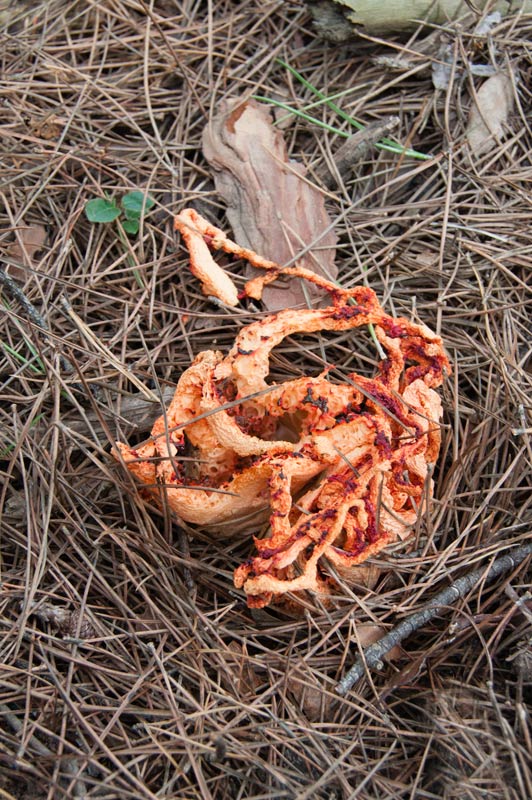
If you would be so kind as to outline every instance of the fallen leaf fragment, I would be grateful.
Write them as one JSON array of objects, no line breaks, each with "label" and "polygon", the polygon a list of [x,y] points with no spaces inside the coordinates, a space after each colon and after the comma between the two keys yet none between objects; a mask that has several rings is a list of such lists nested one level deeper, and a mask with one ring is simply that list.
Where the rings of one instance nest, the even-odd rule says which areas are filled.
[{"label": "fallen leaf fragment", "polygon": [[505,127],[514,104],[514,93],[513,82],[509,74],[504,72],[499,72],[484,82],[474,97],[470,112],[466,133],[468,143],[474,155],[479,156],[489,151],[504,135]]},{"label": "fallen leaf fragment", "polygon": [[259,675],[251,657],[249,656],[246,644],[231,640],[220,653],[220,663],[219,667],[220,681],[224,689],[237,698],[249,697],[255,697],[258,689],[263,682]]},{"label": "fallen leaf fragment", "polygon": [[[240,246],[262,254],[265,258],[280,264],[288,263],[306,245],[319,238],[317,245],[298,260],[298,264],[331,279],[336,278],[335,253],[336,235],[329,229],[330,223],[322,193],[304,178],[304,169],[297,162],[289,160],[282,132],[273,126],[270,111],[253,100],[226,103],[219,114],[212,119],[203,134],[203,152],[213,171],[217,190],[227,205],[227,217],[232,227],[235,240]],[[274,310],[305,303],[305,296],[299,282],[292,282],[289,288],[267,287],[263,301],[267,309]],[[257,275],[251,266],[248,277]]]},{"label": "fallen leaf fragment", "polygon": [[30,266],[38,253],[46,243],[47,235],[45,227],[39,224],[34,224],[26,226],[22,226],[16,230],[17,239],[9,245],[7,249],[8,258],[15,263],[10,265],[10,273],[13,277],[22,279],[26,276],[26,272],[22,269],[16,266],[16,264],[26,265]]},{"label": "fallen leaf fragment", "polygon": [[313,722],[331,722],[338,710],[338,698],[334,697],[326,687],[318,683],[317,679],[301,669],[287,670],[285,682],[286,689],[290,692],[298,706],[308,719]]},{"label": "fallen leaf fragment", "polygon": [[447,90],[451,76],[453,72],[453,64],[454,58],[453,47],[447,41],[440,45],[436,58],[433,60],[431,68],[432,76],[432,82],[435,89],[440,90]]},{"label": "fallen leaf fragment", "polygon": [[[406,539],[432,496],[431,468],[437,459],[440,445],[441,402],[435,390],[451,369],[440,338],[424,326],[385,314],[371,288],[359,286],[346,290],[301,267],[284,268],[236,244],[196,214],[183,212],[176,224],[189,226],[188,244],[194,273],[213,276],[211,248],[240,256],[263,270],[263,276],[249,281],[244,293],[259,298],[265,284],[281,275],[301,278],[329,293],[327,308],[280,311],[243,327],[227,355],[211,350],[200,353],[181,377],[167,412],[155,422],[149,442],[135,448],[118,442],[116,454],[155,501],[170,508],[177,517],[213,529],[230,519],[235,527],[250,513],[270,508],[270,533],[266,539],[253,539],[257,553],[235,570],[234,584],[245,591],[250,606],[260,608],[294,593],[318,592],[326,599],[337,586],[326,570],[329,563],[345,581],[369,558],[390,544]],[[296,333],[351,330],[371,323],[385,355],[372,378],[354,373],[334,384],[327,372],[275,384],[267,383],[270,353],[285,337]],[[179,458],[192,450],[198,458],[192,473],[189,460]],[[198,249],[194,231],[207,246]],[[216,274],[211,291],[222,286]]]}]

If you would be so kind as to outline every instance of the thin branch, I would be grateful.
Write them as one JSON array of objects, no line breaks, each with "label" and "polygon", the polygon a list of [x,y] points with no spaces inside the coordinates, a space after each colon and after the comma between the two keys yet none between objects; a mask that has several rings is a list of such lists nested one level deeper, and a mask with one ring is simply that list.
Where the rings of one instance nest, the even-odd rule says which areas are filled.
[{"label": "thin branch", "polygon": [[515,568],[528,556],[532,554],[532,541],[511,551],[493,562],[490,568],[482,567],[458,579],[450,586],[438,593],[426,607],[408,616],[377,642],[367,647],[363,653],[336,686],[335,691],[343,697],[365,673],[366,669],[372,668],[383,669],[382,657],[407,637],[437,615],[443,607],[449,606],[462,598],[481,581],[485,583],[491,581],[501,574]]},{"label": "thin branch", "polygon": [[24,292],[10,275],[2,268],[0,268],[0,282],[8,291],[12,298],[18,301],[24,309],[28,317],[40,328],[47,332],[49,331],[48,324],[40,313],[26,296]]},{"label": "thin branch", "polygon": [[[30,320],[44,333],[49,333],[50,331],[48,324],[42,315],[27,297],[25,293],[9,274],[0,266],[0,284],[8,291],[12,298],[20,303]],[[59,354],[59,357],[62,369],[67,373],[71,373],[74,371],[72,365],[64,355]]]}]

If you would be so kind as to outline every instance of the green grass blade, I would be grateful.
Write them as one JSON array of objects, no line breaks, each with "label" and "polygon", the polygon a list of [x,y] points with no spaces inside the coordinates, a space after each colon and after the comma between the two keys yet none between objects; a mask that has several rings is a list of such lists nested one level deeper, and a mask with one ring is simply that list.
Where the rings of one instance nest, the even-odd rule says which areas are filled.
[{"label": "green grass blade", "polygon": [[[277,63],[286,68],[301,84],[307,88],[341,118],[359,130],[363,130],[365,126],[346,112],[331,99],[306,79],[294,68],[281,59],[276,59]],[[384,138],[375,145],[378,149],[423,160],[429,160],[433,157],[410,148],[406,148],[390,139]],[[289,106],[285,107],[295,113]],[[340,135],[347,136],[342,131]],[[335,97],[340,96],[337,94],[332,96]],[[325,127],[322,122],[321,126]]]},{"label": "green grass blade", "polygon": [[[41,360],[31,344],[25,339],[26,344],[32,353],[33,357],[31,361],[16,350],[6,343],[0,342],[2,348],[18,361],[28,367],[36,374],[43,374],[45,370]],[[36,365],[33,361],[37,361]]]},{"label": "green grass blade", "polygon": [[322,92],[307,80],[294,68],[280,59],[277,59],[277,63],[284,67],[304,86],[314,93],[318,97],[333,111],[344,120],[360,130],[364,128],[365,126],[353,118],[346,112],[344,111]]},{"label": "green grass blade", "polygon": [[253,99],[284,109],[292,114],[312,123],[320,127],[338,135],[344,138],[348,138],[350,134],[340,130],[302,111],[293,108],[282,102],[261,96],[257,95],[253,95]]},{"label": "green grass blade", "polygon": [[[8,458],[10,454],[11,454],[15,447],[15,443],[8,440],[5,447],[0,447],[0,458]],[[30,429],[35,427],[40,420],[44,417],[44,413],[40,413],[34,418],[30,424]]]}]

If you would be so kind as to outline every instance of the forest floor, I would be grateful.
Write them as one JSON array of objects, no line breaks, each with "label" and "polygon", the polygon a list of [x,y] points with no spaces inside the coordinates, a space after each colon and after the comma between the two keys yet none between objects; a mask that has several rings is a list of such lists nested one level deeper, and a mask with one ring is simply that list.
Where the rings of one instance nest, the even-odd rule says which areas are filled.
[{"label": "forest floor", "polygon": [[[527,696],[532,678],[530,575],[526,558],[491,581],[482,581],[410,635],[378,671],[368,671],[343,698],[334,690],[367,637],[387,631],[458,579],[532,540],[532,507],[530,277],[532,242],[530,198],[532,18],[506,17],[485,36],[474,35],[475,20],[449,26],[427,41],[427,27],[401,39],[360,37],[336,46],[319,39],[305,5],[298,2],[221,2],[117,0],[86,3],[53,1],[3,4],[0,9],[1,131],[0,500],[0,793],[3,798],[200,798],[261,800],[363,798],[532,798],[531,735]],[[129,476],[110,454],[113,441],[143,441],[161,407],[146,400],[139,386],[168,394],[195,354],[212,346],[227,351],[241,326],[254,320],[250,308],[229,309],[210,303],[188,271],[187,253],[172,231],[172,216],[191,205],[232,235],[201,146],[202,132],[223,99],[257,95],[281,101],[346,134],[351,123],[322,102],[287,69],[287,63],[363,125],[397,114],[393,139],[427,158],[372,147],[325,197],[338,239],[336,261],[342,286],[367,282],[390,313],[424,323],[443,337],[454,371],[441,389],[444,416],[432,507],[407,546],[376,559],[383,571],[372,589],[339,588],[334,603],[324,608],[308,597],[301,615],[288,615],[281,605],[253,612],[233,585],[233,570],[251,554],[250,536],[216,538],[199,527],[176,524],[144,503]],[[472,63],[507,72],[506,113],[500,138],[480,154],[467,143],[467,122],[478,91],[487,79]],[[338,133],[291,114],[282,126],[290,157],[302,163],[315,186],[343,140]],[[135,235],[86,219],[85,204],[96,197],[120,199],[136,189],[156,201]],[[316,370],[311,341],[288,339],[276,350],[275,380]],[[363,334],[348,331],[322,345],[331,364],[354,352]],[[401,58],[392,70],[378,56]],[[447,62],[435,83],[434,64]]]}]

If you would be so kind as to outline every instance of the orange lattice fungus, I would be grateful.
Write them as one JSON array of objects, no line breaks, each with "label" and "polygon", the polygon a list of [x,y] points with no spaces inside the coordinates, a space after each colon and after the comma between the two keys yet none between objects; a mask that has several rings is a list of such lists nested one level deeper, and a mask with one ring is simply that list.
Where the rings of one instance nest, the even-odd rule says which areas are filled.
[{"label": "orange lattice fungus", "polygon": [[[249,606],[262,607],[289,594],[310,591],[328,595],[335,586],[325,567],[327,561],[343,576],[391,543],[407,538],[432,495],[431,469],[437,459],[440,446],[441,402],[436,390],[451,369],[440,338],[424,326],[385,314],[372,290],[364,286],[346,290],[298,267],[284,268],[238,246],[193,211],[184,211],[175,219],[190,252],[192,269],[202,282],[206,293],[217,296],[228,304],[236,303],[237,291],[229,277],[214,262],[210,251],[217,248],[234,254],[265,270],[264,275],[247,283],[244,293],[259,299],[263,285],[279,275],[293,275],[316,284],[328,293],[331,302],[327,308],[280,311],[243,327],[227,355],[217,351],[201,352],[181,377],[167,412],[155,422],[149,441],[134,450],[120,442],[116,446],[128,468],[158,503],[165,502],[178,518],[210,528],[229,520],[237,521],[254,510],[269,509],[270,526],[268,538],[254,539],[255,554],[235,570],[235,585],[245,591]],[[266,383],[271,350],[290,334],[354,329],[371,323],[384,355],[371,378],[353,372],[338,383],[330,382],[327,370],[319,376],[298,378],[274,385]],[[188,460],[180,460],[186,450],[197,458],[192,478]],[[286,420],[295,422],[288,437]]]}]

